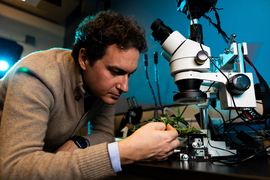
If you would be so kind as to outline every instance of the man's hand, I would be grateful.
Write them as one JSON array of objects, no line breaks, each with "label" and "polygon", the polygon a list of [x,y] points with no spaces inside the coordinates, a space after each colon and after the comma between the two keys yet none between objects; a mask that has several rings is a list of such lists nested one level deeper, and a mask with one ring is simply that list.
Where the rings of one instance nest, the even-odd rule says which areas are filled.
[{"label": "man's hand", "polygon": [[168,156],[172,154],[174,149],[179,146],[180,143],[178,139],[178,133],[173,127],[169,125],[166,127],[164,123],[158,122],[152,122],[154,123],[149,123],[145,125],[136,131],[130,136],[118,142],[119,152],[120,157],[121,165],[132,163],[136,161],[147,160],[155,161],[166,160]]},{"label": "man's hand", "polygon": [[61,151],[67,151],[72,152],[77,149],[78,149],[78,146],[73,142],[75,141],[70,140],[68,141],[59,148],[58,148],[56,152]]}]

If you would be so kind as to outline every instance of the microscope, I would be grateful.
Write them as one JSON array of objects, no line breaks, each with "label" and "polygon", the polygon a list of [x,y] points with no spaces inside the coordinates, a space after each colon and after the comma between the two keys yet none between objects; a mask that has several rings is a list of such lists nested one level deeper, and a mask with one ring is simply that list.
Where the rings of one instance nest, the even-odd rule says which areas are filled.
[{"label": "microscope", "polygon": [[[204,137],[209,135],[207,131],[208,127],[208,100],[214,97],[220,100],[220,108],[224,110],[242,110],[256,107],[256,101],[252,73],[245,72],[244,62],[244,58],[247,54],[247,44],[243,43],[237,44],[234,40],[236,36],[233,34],[230,39],[228,46],[223,53],[217,58],[212,58],[210,48],[204,45],[203,40],[202,25],[198,23],[200,17],[214,9],[218,0],[177,0],[176,5],[179,12],[186,14],[191,23],[189,27],[189,38],[187,39],[177,31],[173,31],[170,27],[164,25],[163,20],[157,19],[151,24],[152,33],[152,37],[155,41],[159,42],[163,50],[162,55],[169,63],[170,67],[170,73],[179,90],[173,97],[174,103],[181,105],[196,105],[200,108],[201,126],[206,135],[202,137],[188,137],[189,149],[186,153],[195,160],[203,159],[201,160],[209,159],[210,147],[206,148],[207,139]],[[216,150],[210,154],[220,154]],[[226,149],[225,145],[221,145]]]}]

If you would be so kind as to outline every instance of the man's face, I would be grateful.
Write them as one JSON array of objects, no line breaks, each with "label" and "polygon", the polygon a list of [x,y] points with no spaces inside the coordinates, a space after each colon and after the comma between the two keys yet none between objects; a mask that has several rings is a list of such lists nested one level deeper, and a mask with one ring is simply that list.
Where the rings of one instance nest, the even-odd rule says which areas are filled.
[{"label": "man's face", "polygon": [[116,45],[112,45],[108,47],[108,48],[104,56],[100,59],[95,62],[93,66],[90,66],[90,63],[88,59],[84,48],[81,49],[79,55],[79,62],[83,72],[83,76],[86,84],[93,94],[100,98],[104,103],[109,104],[115,104],[122,93],[128,91],[128,83],[130,75],[135,72],[137,67],[139,56],[139,52],[136,48],[131,48],[127,50],[123,50],[119,49]]}]

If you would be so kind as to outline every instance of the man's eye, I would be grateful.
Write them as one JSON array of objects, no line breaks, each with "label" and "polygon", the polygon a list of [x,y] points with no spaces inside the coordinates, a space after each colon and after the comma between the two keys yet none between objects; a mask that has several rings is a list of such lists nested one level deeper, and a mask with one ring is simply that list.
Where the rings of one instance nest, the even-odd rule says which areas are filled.
[{"label": "man's eye", "polygon": [[111,70],[111,73],[114,75],[118,75],[120,73],[117,71]]}]

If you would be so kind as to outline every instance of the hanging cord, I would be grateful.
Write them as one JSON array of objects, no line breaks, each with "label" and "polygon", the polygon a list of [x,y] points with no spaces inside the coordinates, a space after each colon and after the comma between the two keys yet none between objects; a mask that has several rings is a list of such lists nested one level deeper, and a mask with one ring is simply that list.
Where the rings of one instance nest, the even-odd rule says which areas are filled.
[{"label": "hanging cord", "polygon": [[[212,63],[225,78],[226,78],[227,82],[229,82],[229,81],[228,77],[224,74],[222,70],[217,66],[212,58],[212,57],[209,56],[207,52],[203,49],[201,41],[202,39],[202,34],[197,30],[195,26],[193,26],[194,30],[199,34],[199,43],[201,48],[204,53],[209,59]],[[240,115],[240,114],[236,106],[235,101],[233,97],[233,96],[230,91],[228,91],[232,99],[232,100],[235,110],[239,116],[239,117],[243,117],[241,116]],[[194,20],[191,15],[188,1],[187,0],[188,11],[193,22],[193,25],[194,23],[195,25]],[[216,12],[216,16],[219,22],[219,17],[217,13],[217,11],[214,12]],[[245,121],[247,120],[242,118],[243,121]],[[215,9],[215,7],[212,8]]]},{"label": "hanging cord", "polygon": [[[227,80],[228,83],[228,78],[217,66],[214,62],[212,58],[205,52],[202,46],[201,39],[202,39],[201,35],[202,36],[200,32],[198,32],[195,26],[193,26],[194,30],[200,35],[199,38],[200,38],[199,40],[200,46],[205,55],[207,56],[212,63],[219,71]],[[229,90],[229,93],[232,99],[232,101],[234,105],[236,111],[238,115],[243,121],[245,125],[256,132],[256,133],[261,135],[260,133],[253,128],[246,124],[246,123],[248,120],[248,118],[246,118],[242,115],[239,113],[234,100],[233,95],[232,95]],[[228,44],[228,39],[229,39],[224,31],[221,30],[220,26],[220,22],[218,14],[215,8],[216,7],[213,7],[218,23],[218,24],[211,23],[218,28],[219,33],[221,33],[224,39]],[[265,148],[251,156],[244,159],[235,163],[224,163],[227,164],[235,164],[243,162],[248,160],[256,156],[265,150],[270,146],[269,146]],[[194,24],[195,24],[193,19],[191,16],[189,5],[187,0],[187,4],[190,17],[192,19],[193,23]],[[237,132],[235,128],[234,128],[237,124],[233,126],[230,129],[232,129]],[[268,139],[267,137],[263,136],[264,137],[267,139]],[[227,129],[228,133],[229,131],[229,129]],[[269,87],[267,90],[269,91]],[[232,123],[231,120],[230,123]]]},{"label": "hanging cord", "polygon": [[[223,141],[224,139],[227,143],[231,144],[232,143],[236,144],[235,141],[234,143],[231,137],[230,132],[228,132],[228,135],[231,141],[231,142],[227,140],[226,136],[225,135],[225,129],[228,129],[228,127],[226,123],[225,119],[222,113],[216,109],[216,100],[213,100],[210,104],[217,113],[219,113],[222,119],[223,123],[221,125],[223,125],[223,130],[224,128],[222,135],[223,133],[224,138]],[[219,134],[220,128],[222,126],[219,126],[217,129],[217,130]]]},{"label": "hanging cord", "polygon": [[187,105],[186,105],[179,117],[183,117],[182,116],[187,108],[189,106]]},{"label": "hanging cord", "polygon": [[[219,35],[220,33],[227,44],[229,39],[226,33],[221,29],[220,20],[217,10],[221,10],[219,9],[217,9],[214,5],[213,9],[215,12],[215,16],[217,20],[217,24],[212,22],[211,18],[207,16],[204,13],[203,17],[209,20],[209,24],[210,23],[216,28],[217,28]],[[254,70],[258,80],[260,84],[261,84],[265,87],[267,96],[269,96],[269,88],[266,82],[262,77],[254,66],[248,58],[247,56],[244,56],[244,58],[248,63]],[[263,113],[261,114],[266,114],[267,111],[270,112],[270,105],[268,105],[269,104],[266,100],[264,105],[264,103],[262,99],[262,105]],[[252,114],[261,115],[253,108],[251,113],[247,111],[246,110],[246,114],[249,114],[251,116]],[[265,106],[266,102],[267,104]]]},{"label": "hanging cord", "polygon": [[160,94],[159,84],[159,80],[158,65],[158,53],[156,52],[154,52],[154,57],[155,71],[155,79],[157,86],[157,90],[159,102],[160,108],[162,108],[162,104]]},{"label": "hanging cord", "polygon": [[152,93],[155,105],[155,108],[157,108],[157,103],[155,95],[151,84],[149,78],[147,69],[148,65],[148,59],[147,54],[144,54],[144,60],[143,58],[144,62],[144,66],[146,74],[146,79],[148,83]]},{"label": "hanging cord", "polygon": [[[266,151],[270,146],[270,145],[262,149],[256,153],[244,159],[232,162],[228,160],[225,162],[226,161],[217,160],[211,161],[213,162],[217,162],[222,163],[226,165],[233,165],[241,163],[251,159],[255,157],[256,156],[257,156],[262,153],[266,153]],[[214,164],[217,165],[221,165],[219,164]]]},{"label": "hanging cord", "polygon": [[[194,30],[199,34],[199,43],[201,48],[204,53],[209,59],[212,63],[225,78],[226,78],[227,82],[230,80],[228,78],[215,63],[213,60],[203,48],[202,46],[202,42],[201,41],[202,37],[201,33],[197,30],[195,26],[193,26]],[[243,122],[247,122],[248,118],[246,118],[242,115],[240,114],[238,110],[233,96],[229,90],[228,91],[231,97],[235,110],[238,115],[243,121]],[[215,8],[216,7],[213,7],[218,23],[215,27],[218,27],[219,31],[220,34],[221,32],[224,39],[228,39],[228,38],[225,32],[222,31],[220,27],[220,22],[218,14]],[[190,16],[193,22],[193,24],[195,24],[193,18],[191,16],[189,5],[187,0],[188,9]],[[232,126],[232,123],[230,129],[233,129],[237,134],[238,132],[234,127],[236,126]],[[230,135],[228,128],[227,130]],[[247,127],[251,128],[250,126]],[[226,42],[228,42],[227,40]],[[256,133],[256,130],[255,131]],[[224,132],[225,134],[225,131]]]},{"label": "hanging cord", "polygon": [[[269,102],[270,94],[269,96],[270,92],[269,87],[267,83],[257,70],[247,56],[244,56],[244,58],[248,63],[254,70],[256,75],[259,82],[259,84],[260,84],[264,87],[265,91],[265,96],[262,100],[262,105],[263,111],[262,115],[266,115],[266,114],[270,113],[270,106]],[[254,112],[258,114],[259,114],[254,108],[253,110]]]},{"label": "hanging cord", "polygon": [[[162,114],[163,114],[164,110],[161,108],[156,108],[154,111],[154,118],[158,117],[161,113]],[[161,112],[160,114],[158,113],[159,109]]]},{"label": "hanging cord", "polygon": [[238,155],[236,154],[235,153],[230,151],[226,149],[224,149],[211,145],[210,140],[211,139],[207,138],[208,139],[207,143],[208,143],[210,147],[221,150],[227,152],[228,152],[236,156]]},{"label": "hanging cord", "polygon": [[[228,43],[230,38],[229,38],[225,32],[221,29],[221,25],[219,16],[216,8],[215,7],[214,5],[213,10],[215,11],[215,15],[217,22],[217,24],[212,22],[211,18],[204,14],[203,13],[203,17],[207,19],[208,21],[209,19],[209,23],[211,23],[216,29],[217,27],[218,33],[219,34],[221,34],[225,42]],[[217,9],[220,10],[222,9]]]}]

